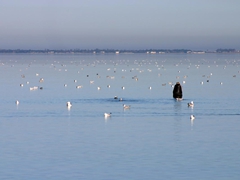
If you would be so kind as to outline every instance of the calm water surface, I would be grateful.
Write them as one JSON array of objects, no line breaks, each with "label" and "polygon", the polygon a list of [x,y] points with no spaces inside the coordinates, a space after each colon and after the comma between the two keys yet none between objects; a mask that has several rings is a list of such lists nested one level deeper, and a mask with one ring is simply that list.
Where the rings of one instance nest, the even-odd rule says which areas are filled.
[{"label": "calm water surface", "polygon": [[[240,54],[162,54],[158,55],[136,54],[105,55],[0,55],[0,92],[1,96],[0,113],[0,179],[81,179],[92,180],[153,179],[240,179],[240,174],[240,132],[240,95],[239,66]],[[172,97],[172,88],[171,83],[175,84],[178,80],[182,84],[184,96],[183,101],[175,101]],[[187,105],[189,101],[194,101],[195,106],[190,109]],[[108,118],[103,117],[105,112],[111,112],[112,116]],[[131,109],[123,110],[123,104],[131,105]],[[115,100],[113,96],[123,97],[123,101]],[[66,107],[67,100],[73,104],[71,108]],[[197,118],[191,122],[190,118],[191,113]],[[44,88],[35,90],[29,90],[35,86]],[[14,104],[16,100],[20,101],[19,105]],[[42,77],[45,82],[38,82]]]}]

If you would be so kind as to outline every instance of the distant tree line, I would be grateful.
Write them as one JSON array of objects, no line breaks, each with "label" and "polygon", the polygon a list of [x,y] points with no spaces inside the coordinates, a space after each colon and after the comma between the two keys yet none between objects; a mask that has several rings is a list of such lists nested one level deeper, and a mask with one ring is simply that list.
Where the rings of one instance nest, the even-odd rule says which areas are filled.
[{"label": "distant tree line", "polygon": [[216,52],[219,53],[232,53],[237,51],[234,49],[217,49]]},{"label": "distant tree line", "polygon": [[[136,50],[128,50],[110,49],[100,49],[96,48],[98,49],[75,49],[61,50],[49,49],[39,50],[35,50],[27,49],[29,50],[19,49],[0,49],[0,53],[30,53],[35,54],[33,53],[56,54],[63,54],[70,53],[68,54],[81,53],[94,53],[98,54],[111,53],[148,53],[152,54],[159,53],[188,53],[197,52],[187,49],[154,49]],[[218,49],[214,52],[221,53],[229,53],[238,52],[234,49]],[[201,51],[204,52],[206,51]]]},{"label": "distant tree line", "polygon": [[38,50],[34,50],[28,49],[30,50],[14,49],[0,49],[0,53],[47,53],[51,54],[52,53],[114,53],[118,52],[123,53],[145,53],[149,52],[149,53],[153,52],[160,53],[158,52],[171,53],[186,53],[190,51],[191,50],[185,49],[175,49],[171,50],[167,49],[155,49],[137,50],[128,50],[110,49],[76,49],[60,50],[50,49]]}]

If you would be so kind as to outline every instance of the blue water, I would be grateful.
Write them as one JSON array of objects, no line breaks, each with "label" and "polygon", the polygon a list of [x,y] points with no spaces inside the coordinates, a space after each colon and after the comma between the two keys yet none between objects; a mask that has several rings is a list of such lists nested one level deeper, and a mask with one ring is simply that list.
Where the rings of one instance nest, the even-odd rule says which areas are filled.
[{"label": "blue water", "polygon": [[[240,54],[161,54],[149,55],[145,54],[65,55],[0,55],[0,92],[1,96],[0,111],[0,179],[83,179],[88,180],[99,179],[108,180],[137,179],[185,179],[240,179],[240,157],[240,121],[239,70]],[[171,81],[174,85],[178,80],[183,86],[183,101],[175,101],[172,97]],[[189,101],[194,101],[195,106],[191,109],[187,105]],[[103,117],[105,112],[111,112],[112,116],[108,118]],[[123,110],[123,104],[131,105],[130,109]],[[29,90],[34,86],[43,87],[43,89]],[[66,107],[67,100],[73,104],[71,108]],[[191,122],[190,118],[191,113],[197,118]],[[117,96],[124,101],[115,100],[113,96]],[[19,105],[14,104],[16,100],[20,101]],[[38,82],[42,77],[45,82]],[[79,89],[75,87],[79,85],[83,87]]]}]

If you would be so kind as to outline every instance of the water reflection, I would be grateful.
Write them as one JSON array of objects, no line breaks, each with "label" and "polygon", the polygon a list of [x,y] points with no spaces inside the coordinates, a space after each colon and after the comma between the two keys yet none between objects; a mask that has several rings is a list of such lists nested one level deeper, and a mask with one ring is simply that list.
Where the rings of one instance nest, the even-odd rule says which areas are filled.
[{"label": "water reflection", "polygon": [[195,119],[190,119],[191,125],[191,130],[193,130],[194,120]]},{"label": "water reflection", "polygon": [[182,110],[182,101],[175,101],[174,104],[174,109],[175,115],[177,115],[181,114]]}]

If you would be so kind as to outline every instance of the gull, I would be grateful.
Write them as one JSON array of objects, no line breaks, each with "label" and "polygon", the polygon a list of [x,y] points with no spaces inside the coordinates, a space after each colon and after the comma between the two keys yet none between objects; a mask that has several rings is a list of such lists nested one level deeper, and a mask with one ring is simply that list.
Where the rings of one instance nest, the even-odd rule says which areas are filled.
[{"label": "gull", "polygon": [[126,109],[130,109],[131,106],[129,105],[123,104],[123,108]]},{"label": "gull", "polygon": [[19,103],[18,99],[16,102],[15,100],[16,105],[20,104]]},{"label": "gull", "polygon": [[194,104],[192,100],[189,104],[188,102],[188,107],[194,107]]},{"label": "gull", "polygon": [[100,88],[102,87],[97,87],[98,90],[102,89]]},{"label": "gull", "polygon": [[83,86],[79,85],[75,87],[78,89],[83,88],[81,87]]},{"label": "gull", "polygon": [[30,87],[31,92],[33,90],[37,90],[39,88],[36,86],[32,87]]},{"label": "gull", "polygon": [[192,114],[190,117],[190,120],[194,120],[195,118],[194,114],[193,116]]},{"label": "gull", "polygon": [[42,77],[39,81],[40,83],[44,82],[44,79]]},{"label": "gull", "polygon": [[71,102],[68,101],[66,104],[67,107],[71,107],[72,106]]},{"label": "gull", "polygon": [[111,117],[111,114],[113,113],[104,113],[105,118],[110,117]]}]

